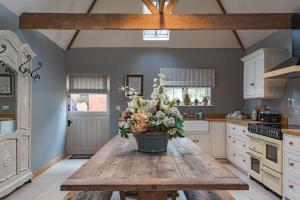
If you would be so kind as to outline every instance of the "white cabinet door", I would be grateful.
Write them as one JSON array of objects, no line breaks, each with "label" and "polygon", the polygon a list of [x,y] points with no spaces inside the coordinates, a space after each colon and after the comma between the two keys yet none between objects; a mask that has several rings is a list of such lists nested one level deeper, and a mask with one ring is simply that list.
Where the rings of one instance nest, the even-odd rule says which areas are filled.
[{"label": "white cabinet door", "polygon": [[244,68],[244,87],[244,97],[247,98],[252,97],[255,93],[255,79],[254,75],[255,69],[255,63],[253,61],[249,61],[245,63]]},{"label": "white cabinet door", "polygon": [[199,135],[201,134],[195,136],[195,143],[204,151],[209,154],[210,154],[210,135],[208,134]]},{"label": "white cabinet door", "polygon": [[210,123],[211,125],[211,153],[213,157],[223,158],[226,157],[226,139],[225,126],[225,122],[212,122]]},{"label": "white cabinet door", "polygon": [[265,73],[264,72],[264,58],[263,56],[259,56],[259,57],[255,59],[255,64],[254,75],[255,79],[254,84],[254,90],[255,94],[254,97],[263,97],[264,95],[264,80],[265,79],[261,78],[261,74]]}]

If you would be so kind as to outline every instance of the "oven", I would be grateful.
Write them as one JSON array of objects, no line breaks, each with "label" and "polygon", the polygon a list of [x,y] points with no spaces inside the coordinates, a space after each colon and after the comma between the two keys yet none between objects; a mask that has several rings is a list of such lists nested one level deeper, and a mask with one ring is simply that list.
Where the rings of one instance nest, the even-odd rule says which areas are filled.
[{"label": "oven", "polygon": [[259,138],[256,137],[258,136],[253,135],[249,137],[249,145],[248,143],[249,149],[249,153],[248,151],[249,157],[249,175],[260,182],[262,182],[262,169],[263,163],[262,165],[263,157],[262,151],[263,149],[263,144]]},{"label": "oven", "polygon": [[263,154],[263,165],[268,168],[273,170],[279,173],[282,173],[282,159],[283,155],[282,150],[282,140],[277,140],[272,138],[266,137],[264,137]]}]

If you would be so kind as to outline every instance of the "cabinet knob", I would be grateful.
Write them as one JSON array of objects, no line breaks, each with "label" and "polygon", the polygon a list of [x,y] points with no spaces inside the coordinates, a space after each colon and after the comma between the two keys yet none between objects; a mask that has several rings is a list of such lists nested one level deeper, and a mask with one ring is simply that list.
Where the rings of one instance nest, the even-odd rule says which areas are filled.
[{"label": "cabinet knob", "polygon": [[293,185],[289,185],[289,188],[293,189],[295,187]]},{"label": "cabinet knob", "polygon": [[236,143],[236,141],[233,141],[233,143]]},{"label": "cabinet knob", "polygon": [[243,160],[243,162],[246,162],[246,160]]},{"label": "cabinet knob", "polygon": [[245,130],[241,131],[245,133],[246,131]]},{"label": "cabinet knob", "polygon": [[295,163],[291,162],[288,164],[292,167],[295,165],[293,164]]},{"label": "cabinet knob", "polygon": [[233,156],[236,156],[236,154],[233,154]]},{"label": "cabinet knob", "polygon": [[289,145],[293,145],[294,143],[291,141],[289,141]]},{"label": "cabinet knob", "polygon": [[255,84],[256,83],[251,83],[250,86],[254,86]]},{"label": "cabinet knob", "polygon": [[232,129],[235,130],[235,128]]},{"label": "cabinet knob", "polygon": [[231,138],[231,136],[228,136],[228,138]]},{"label": "cabinet knob", "polygon": [[243,145],[243,147],[246,147],[246,145]]}]

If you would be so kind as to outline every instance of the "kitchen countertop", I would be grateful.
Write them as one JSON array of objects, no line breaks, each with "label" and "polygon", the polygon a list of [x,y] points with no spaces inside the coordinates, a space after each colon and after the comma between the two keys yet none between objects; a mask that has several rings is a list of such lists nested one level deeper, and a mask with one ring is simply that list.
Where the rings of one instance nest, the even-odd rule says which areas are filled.
[{"label": "kitchen countertop", "polygon": [[285,135],[286,134],[297,136],[300,136],[300,129],[282,129],[282,131]]}]

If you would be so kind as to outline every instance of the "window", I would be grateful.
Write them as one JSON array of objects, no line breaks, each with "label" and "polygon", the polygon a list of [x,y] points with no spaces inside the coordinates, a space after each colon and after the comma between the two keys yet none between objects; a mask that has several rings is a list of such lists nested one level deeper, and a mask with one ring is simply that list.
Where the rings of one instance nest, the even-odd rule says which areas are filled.
[{"label": "window", "polygon": [[[168,30],[144,30],[143,33],[143,39],[146,40],[169,40],[170,31]],[[146,14],[151,14],[150,10],[143,4],[143,13]],[[158,3],[157,2],[153,2],[153,4],[157,7],[158,7]],[[166,4],[169,2],[164,3]]]},{"label": "window", "polygon": [[[211,97],[211,88],[207,87],[186,87],[182,88],[178,87],[166,87],[165,89],[166,95],[167,93],[168,98],[173,99],[179,99],[181,103],[182,101],[183,103],[184,94],[188,93],[190,96],[191,102],[194,102],[196,98],[198,99],[200,106],[204,96],[205,97]],[[211,103],[210,98],[209,99],[208,105],[212,104]]]},{"label": "window", "polygon": [[83,93],[79,94],[70,94],[70,101],[71,99],[70,106],[70,111],[73,112],[107,112],[107,94],[88,94]]},{"label": "window", "polygon": [[67,77],[68,95],[68,111],[75,112],[108,112],[108,77],[104,76],[86,75],[71,75]]}]

